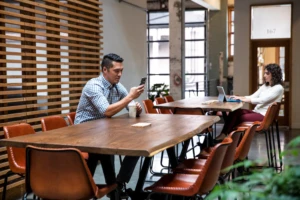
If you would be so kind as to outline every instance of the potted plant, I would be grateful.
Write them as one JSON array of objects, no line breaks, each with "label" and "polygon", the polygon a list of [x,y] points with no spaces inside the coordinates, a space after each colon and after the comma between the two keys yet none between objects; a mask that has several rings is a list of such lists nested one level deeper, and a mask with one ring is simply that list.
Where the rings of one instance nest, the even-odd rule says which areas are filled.
[{"label": "potted plant", "polygon": [[152,100],[153,102],[155,99],[155,98],[163,96],[169,95],[169,90],[168,85],[167,85],[163,83],[155,83],[157,84],[153,84],[149,91],[148,96],[148,98]]},{"label": "potted plant", "polygon": [[[277,173],[274,169],[270,168],[265,168],[259,171],[254,171],[249,174],[240,176],[231,181],[225,183],[225,184],[216,186],[206,199],[211,200],[215,199],[219,197],[219,199],[228,199],[257,200],[268,199],[293,200],[300,199],[300,166],[299,162],[300,142],[300,135],[291,141],[287,146],[288,148],[281,154],[286,157],[286,162],[284,170],[280,173]],[[249,167],[255,163],[252,161],[245,161],[244,163],[240,163],[233,166],[234,168],[242,166]],[[298,161],[298,163],[292,162],[294,161]]]}]

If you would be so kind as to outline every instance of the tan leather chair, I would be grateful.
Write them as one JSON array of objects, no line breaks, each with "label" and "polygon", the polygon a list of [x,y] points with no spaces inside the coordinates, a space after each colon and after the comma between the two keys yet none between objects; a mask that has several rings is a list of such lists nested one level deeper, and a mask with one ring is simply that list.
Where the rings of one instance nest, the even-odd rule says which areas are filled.
[{"label": "tan leather chair", "polygon": [[[232,138],[225,138],[222,143],[218,144],[213,148],[211,153],[207,160],[202,168],[201,172],[198,174],[177,174],[179,173],[169,174],[165,175],[152,185],[144,189],[150,191],[157,193],[164,193],[174,195],[186,196],[190,197],[198,194],[201,195],[209,193],[214,187],[217,183],[224,157],[228,147],[232,142]],[[150,193],[147,199],[150,199],[151,195]]]},{"label": "tan leather chair", "polygon": [[[5,200],[6,196],[6,192],[7,182],[8,176],[12,174],[19,174],[20,176],[24,176],[25,174],[25,148],[7,147],[7,151],[8,159],[10,170],[5,174],[4,181],[2,196],[2,200]],[[19,136],[30,134],[34,134],[35,132],[33,128],[29,124],[25,123],[21,123],[21,124],[12,125],[3,127],[4,131],[4,135],[6,139]]]},{"label": "tan leather chair", "polygon": [[168,103],[169,102],[173,102],[174,100],[172,96],[168,95],[169,96],[164,96],[165,101]]},{"label": "tan leather chair", "polygon": [[[48,131],[60,128],[67,127],[68,125],[64,118],[60,116],[49,116],[41,119],[42,130],[44,131]],[[89,156],[88,153],[84,152],[82,152],[82,156],[87,160]]]},{"label": "tan leather chair", "polygon": [[78,199],[95,199],[100,198],[112,191],[117,187],[117,184],[107,185],[96,185],[86,163],[79,150],[71,148],[52,149],[46,148],[40,148],[32,146],[28,146],[26,149],[26,192],[28,193],[32,192],[42,199],[54,200],[59,199],[71,200]]},{"label": "tan leather chair", "polygon": [[[163,114],[173,114],[172,110],[163,108],[161,108],[157,110],[160,112],[158,113]],[[156,99],[155,97],[155,101],[157,105],[160,104],[166,103],[165,99],[160,97],[157,97]]]},{"label": "tan leather chair", "polygon": [[[262,132],[266,135],[265,136],[267,151],[268,161],[269,167],[279,168],[281,167],[277,167],[277,161],[275,145],[275,140],[273,134],[270,133],[270,128],[277,117],[279,113],[279,103],[274,102],[276,103],[271,104],[268,109],[265,116],[264,117],[263,121],[259,122],[255,122],[261,124],[257,127],[256,132]],[[236,127],[248,127],[254,124],[254,122],[243,122]],[[280,146],[279,144],[277,151],[281,152]],[[279,134],[277,138],[278,140],[279,138]]]},{"label": "tan leather chair", "polygon": [[[227,138],[231,138],[232,142],[228,148],[224,157],[221,168],[220,175],[220,181],[224,182],[225,178],[231,173],[228,169],[229,166],[233,165],[237,146],[240,139],[242,133],[243,133],[244,129],[242,129],[231,132]],[[180,163],[176,169],[174,169],[174,172],[178,173],[193,174],[198,174],[200,173],[214,147],[210,147],[209,150],[206,155],[200,154],[202,158],[196,159],[189,159],[185,160],[181,163]]]},{"label": "tan leather chair", "polygon": [[74,125],[75,118],[76,114],[76,112],[72,112],[67,115],[67,116],[69,124],[70,125]]},{"label": "tan leather chair", "polygon": [[158,114],[158,111],[154,108],[152,107],[154,106],[152,101],[149,99],[145,99],[147,100],[143,100],[143,104],[145,109],[145,113],[148,114]]}]

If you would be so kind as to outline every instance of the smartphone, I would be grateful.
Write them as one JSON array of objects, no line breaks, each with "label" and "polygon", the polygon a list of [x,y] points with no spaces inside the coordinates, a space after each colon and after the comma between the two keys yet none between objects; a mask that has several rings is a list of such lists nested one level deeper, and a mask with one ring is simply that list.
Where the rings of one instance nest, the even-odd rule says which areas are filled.
[{"label": "smartphone", "polygon": [[147,77],[143,77],[141,80],[141,81],[139,85],[144,85],[146,83]]}]

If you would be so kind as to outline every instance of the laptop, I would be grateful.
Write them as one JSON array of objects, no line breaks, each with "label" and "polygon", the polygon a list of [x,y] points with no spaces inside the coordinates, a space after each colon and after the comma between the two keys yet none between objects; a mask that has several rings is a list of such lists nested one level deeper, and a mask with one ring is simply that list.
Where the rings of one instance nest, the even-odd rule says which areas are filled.
[{"label": "laptop", "polygon": [[223,87],[221,86],[217,86],[218,93],[219,93],[218,97],[218,101],[221,102],[225,102],[223,101],[228,102],[241,102],[241,100],[237,99],[232,99],[229,97],[227,97]]}]

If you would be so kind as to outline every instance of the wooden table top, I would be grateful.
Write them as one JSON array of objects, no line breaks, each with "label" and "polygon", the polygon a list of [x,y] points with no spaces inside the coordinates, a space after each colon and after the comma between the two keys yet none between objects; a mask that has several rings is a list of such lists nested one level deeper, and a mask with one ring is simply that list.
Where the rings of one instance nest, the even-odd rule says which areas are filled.
[{"label": "wooden table top", "polygon": [[185,99],[175,101],[173,102],[155,105],[154,108],[165,108],[170,109],[178,107],[185,108],[201,108],[206,111],[214,111],[231,112],[240,108],[243,106],[243,102],[219,102],[217,101],[217,97],[195,97],[191,98]]},{"label": "wooden table top", "polygon": [[[137,118],[129,118],[127,113],[123,115],[115,118],[110,118],[92,121],[59,129],[23,136],[0,140],[0,146],[26,147],[28,145],[52,148],[62,148],[67,147],[76,148],[82,151],[91,153],[120,155],[141,156],[150,157],[168,148],[186,140],[197,134],[221,119],[215,116],[181,115],[153,114],[144,114]],[[139,122],[148,122],[152,124],[146,127],[132,127],[131,125]]]}]

